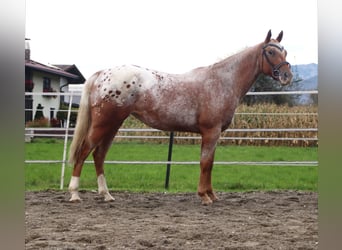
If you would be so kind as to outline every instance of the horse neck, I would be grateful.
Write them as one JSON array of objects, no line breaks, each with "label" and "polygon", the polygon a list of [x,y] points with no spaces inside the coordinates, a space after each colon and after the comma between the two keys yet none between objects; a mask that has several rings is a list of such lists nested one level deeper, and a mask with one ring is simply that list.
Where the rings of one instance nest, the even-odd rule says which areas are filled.
[{"label": "horse neck", "polygon": [[234,95],[240,98],[244,96],[254,83],[261,72],[261,66],[262,54],[261,52],[263,43],[246,49],[232,56],[231,56],[216,64],[217,71],[222,77],[229,90],[229,91],[234,90]]}]

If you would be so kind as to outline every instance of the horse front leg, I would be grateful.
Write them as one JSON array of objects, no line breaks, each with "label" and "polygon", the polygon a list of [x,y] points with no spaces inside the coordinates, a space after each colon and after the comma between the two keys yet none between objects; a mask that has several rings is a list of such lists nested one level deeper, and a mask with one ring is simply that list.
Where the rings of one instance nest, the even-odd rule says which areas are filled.
[{"label": "horse front leg", "polygon": [[219,199],[214,192],[212,186],[211,180],[211,176],[213,165],[216,146],[218,140],[221,132],[219,129],[212,130],[202,133],[201,157],[200,164],[200,178],[198,188],[198,195],[201,197],[203,205],[208,205],[215,201]]}]

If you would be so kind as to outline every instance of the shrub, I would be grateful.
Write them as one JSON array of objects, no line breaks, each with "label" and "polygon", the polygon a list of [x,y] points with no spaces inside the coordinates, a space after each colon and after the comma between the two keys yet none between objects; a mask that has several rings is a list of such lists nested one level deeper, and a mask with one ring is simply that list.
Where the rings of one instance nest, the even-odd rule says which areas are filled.
[{"label": "shrub", "polygon": [[52,118],[50,121],[50,126],[53,127],[60,127],[61,125],[61,124],[60,120],[56,119],[57,118]]},{"label": "shrub", "polygon": [[30,121],[26,123],[26,127],[49,127],[50,125],[50,123],[48,119],[43,117],[43,118],[32,120],[34,121]]}]

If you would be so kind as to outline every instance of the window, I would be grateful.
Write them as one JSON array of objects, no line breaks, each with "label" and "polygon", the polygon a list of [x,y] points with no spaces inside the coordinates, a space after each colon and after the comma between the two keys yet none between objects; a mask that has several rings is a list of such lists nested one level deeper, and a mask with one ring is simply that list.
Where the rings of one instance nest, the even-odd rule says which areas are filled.
[{"label": "window", "polygon": [[[51,86],[51,79],[47,77],[44,77],[43,80],[43,92],[49,93],[54,92],[56,92],[56,90],[54,90]],[[58,96],[56,95],[43,95],[43,97],[51,97],[55,98]]]},{"label": "window", "polygon": [[52,88],[51,87],[51,79],[47,77],[44,77],[43,80],[43,92],[51,92]]},{"label": "window", "polygon": [[[32,90],[34,86],[34,84],[32,80],[33,76],[32,77],[32,73],[29,69],[28,71],[25,67],[25,92],[32,92]],[[25,97],[27,97],[26,95]]]}]

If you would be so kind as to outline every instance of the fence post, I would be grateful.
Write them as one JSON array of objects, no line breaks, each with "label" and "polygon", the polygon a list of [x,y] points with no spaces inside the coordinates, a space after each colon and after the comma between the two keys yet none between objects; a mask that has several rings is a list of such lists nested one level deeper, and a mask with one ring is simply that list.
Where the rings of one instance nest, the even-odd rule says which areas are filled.
[{"label": "fence post", "polygon": [[168,161],[166,169],[166,174],[165,185],[165,189],[168,189],[169,187],[169,180],[171,164],[172,156],[172,152],[174,137],[174,133],[173,130],[170,134],[169,143],[168,153],[168,157],[167,161]]},{"label": "fence post", "polygon": [[62,190],[64,186],[64,177],[66,161],[67,149],[68,135],[70,119],[71,109],[72,105],[73,93],[72,91],[70,96],[69,103],[67,118],[67,122],[65,130],[64,148],[63,151],[63,158],[61,174],[60,189]]}]

